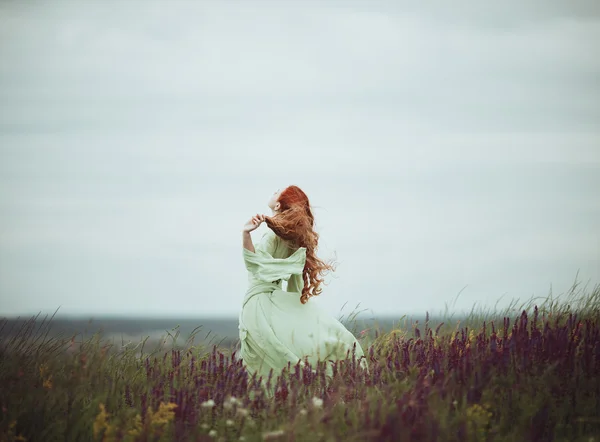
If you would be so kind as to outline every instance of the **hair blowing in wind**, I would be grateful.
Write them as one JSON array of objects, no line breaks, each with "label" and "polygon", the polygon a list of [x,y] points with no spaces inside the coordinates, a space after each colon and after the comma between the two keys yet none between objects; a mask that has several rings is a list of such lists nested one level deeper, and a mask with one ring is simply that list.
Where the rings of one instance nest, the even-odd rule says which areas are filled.
[{"label": "hair blowing in wind", "polygon": [[335,271],[334,263],[327,263],[315,256],[318,245],[319,234],[314,230],[314,217],[311,210],[309,200],[305,193],[298,186],[290,185],[282,192],[278,200],[280,204],[280,212],[271,217],[265,217],[265,221],[268,227],[278,236],[289,243],[293,248],[306,247],[306,263],[302,274],[304,285],[300,300],[302,304],[306,303],[310,297],[319,295],[322,290],[320,286],[323,282],[322,276],[328,271]]}]

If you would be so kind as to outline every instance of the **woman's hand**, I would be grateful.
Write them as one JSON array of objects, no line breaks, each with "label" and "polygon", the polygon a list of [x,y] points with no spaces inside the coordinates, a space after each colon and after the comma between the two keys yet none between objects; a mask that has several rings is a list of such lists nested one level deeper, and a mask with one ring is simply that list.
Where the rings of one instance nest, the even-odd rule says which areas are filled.
[{"label": "woman's hand", "polygon": [[265,215],[260,214],[256,214],[245,224],[243,228],[243,232],[250,232],[254,230],[259,227],[262,222],[265,221]]}]

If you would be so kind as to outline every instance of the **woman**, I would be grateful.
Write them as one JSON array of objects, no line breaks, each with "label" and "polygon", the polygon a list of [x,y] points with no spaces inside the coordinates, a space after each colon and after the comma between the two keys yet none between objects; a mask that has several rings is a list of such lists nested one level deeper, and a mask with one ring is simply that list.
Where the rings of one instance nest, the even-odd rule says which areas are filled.
[{"label": "woman", "polygon": [[[355,344],[355,358],[363,357],[363,350],[354,336],[337,320],[311,302],[310,298],[321,294],[322,272],[335,269],[315,256],[319,236],[314,230],[314,219],[307,196],[299,187],[292,185],[274,193],[268,203],[273,213],[271,217],[259,214],[251,218],[243,227],[243,256],[248,275],[249,284],[239,318],[240,356],[248,372],[266,380],[272,368],[274,381],[283,368],[307,360],[315,368],[318,360],[344,359],[349,351],[351,356]],[[269,229],[255,249],[250,234],[265,221]],[[287,286],[284,291],[281,283],[287,280]],[[366,368],[366,360],[362,359],[361,364]]]}]

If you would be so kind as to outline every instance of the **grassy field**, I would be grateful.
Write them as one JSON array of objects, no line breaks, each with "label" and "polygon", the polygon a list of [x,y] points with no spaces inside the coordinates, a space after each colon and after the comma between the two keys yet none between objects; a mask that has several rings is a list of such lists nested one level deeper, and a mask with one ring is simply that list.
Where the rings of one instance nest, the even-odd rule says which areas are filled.
[{"label": "grassy field", "polygon": [[[355,330],[367,355],[368,370],[363,370],[351,354],[346,361],[324,362],[316,367],[291,366],[267,381],[275,395],[266,396],[258,379],[251,378],[235,360],[232,346],[208,346],[195,343],[195,331],[181,343],[176,327],[152,348],[146,340],[121,346],[105,341],[97,334],[79,342],[75,337],[51,336],[48,332],[51,320],[25,320],[14,333],[7,334],[0,347],[0,441],[326,441],[600,441],[600,285],[588,290],[576,284],[561,298],[534,299],[501,312],[473,310],[468,317],[456,322],[450,315],[435,321],[399,321],[394,330]],[[333,365],[333,376],[327,378],[324,364]]]}]

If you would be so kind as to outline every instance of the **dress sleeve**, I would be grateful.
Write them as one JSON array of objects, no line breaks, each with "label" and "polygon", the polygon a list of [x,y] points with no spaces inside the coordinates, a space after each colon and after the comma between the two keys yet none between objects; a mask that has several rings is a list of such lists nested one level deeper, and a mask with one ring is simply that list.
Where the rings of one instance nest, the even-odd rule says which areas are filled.
[{"label": "dress sleeve", "polygon": [[288,281],[293,274],[302,274],[306,260],[306,247],[299,247],[294,253],[287,258],[274,258],[272,255],[276,249],[278,237],[272,231],[268,231],[262,238],[260,242],[255,248],[254,253],[243,247],[243,256],[246,269],[253,274],[256,279],[267,282],[271,282],[280,279]]},{"label": "dress sleeve", "polygon": [[265,232],[261,238],[260,242],[254,247],[256,251],[260,250],[266,253],[272,257],[274,257],[278,245],[279,237],[270,229]]}]

